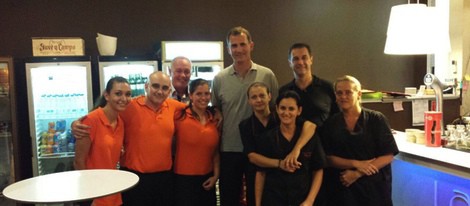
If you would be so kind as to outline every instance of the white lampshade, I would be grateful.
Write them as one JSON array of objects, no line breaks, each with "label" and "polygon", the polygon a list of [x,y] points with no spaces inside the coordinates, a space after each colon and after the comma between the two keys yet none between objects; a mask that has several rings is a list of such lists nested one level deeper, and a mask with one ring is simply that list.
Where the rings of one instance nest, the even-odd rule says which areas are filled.
[{"label": "white lampshade", "polygon": [[405,4],[392,7],[390,16],[384,53],[389,54],[407,55],[424,54],[432,54],[446,52],[450,52],[450,42],[448,30],[445,26],[446,25],[435,7],[428,7],[423,4]]}]

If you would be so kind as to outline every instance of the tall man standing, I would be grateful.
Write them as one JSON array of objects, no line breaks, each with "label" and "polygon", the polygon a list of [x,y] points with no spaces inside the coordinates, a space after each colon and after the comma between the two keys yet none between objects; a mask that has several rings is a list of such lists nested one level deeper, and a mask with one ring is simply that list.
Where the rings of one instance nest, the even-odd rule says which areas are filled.
[{"label": "tall man standing", "polygon": [[289,64],[294,74],[294,80],[280,88],[279,92],[281,93],[287,90],[293,90],[298,93],[301,98],[303,109],[301,115],[305,120],[309,120],[315,123],[319,128],[330,115],[339,112],[339,108],[336,104],[336,99],[332,83],[315,76],[312,69],[313,59],[312,53],[309,45],[302,43],[296,43],[290,47],[288,56]]},{"label": "tall man standing", "polygon": [[221,110],[224,121],[223,122],[222,136],[221,140],[220,167],[221,168],[219,182],[221,205],[226,206],[238,206],[241,194],[243,174],[248,163],[247,157],[243,153],[243,147],[238,126],[241,121],[249,117],[252,113],[252,109],[247,103],[247,98],[246,91],[250,84],[254,82],[262,82],[266,84],[272,92],[272,99],[276,99],[278,88],[278,82],[273,72],[268,68],[254,63],[251,59],[251,53],[254,47],[254,43],[248,30],[242,27],[234,27],[228,32],[226,40],[228,52],[232,58],[233,64],[218,73],[214,78],[212,88],[212,105]]}]

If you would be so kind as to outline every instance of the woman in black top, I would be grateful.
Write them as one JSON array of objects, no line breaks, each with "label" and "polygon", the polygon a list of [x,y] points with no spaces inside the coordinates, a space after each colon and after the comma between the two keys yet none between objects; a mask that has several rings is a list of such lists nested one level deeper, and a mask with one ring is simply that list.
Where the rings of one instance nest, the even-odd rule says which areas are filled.
[{"label": "woman in black top", "polygon": [[379,112],[363,108],[360,103],[361,97],[361,86],[358,80],[351,76],[343,76],[336,81],[335,86],[336,100],[342,112],[336,114],[329,118],[322,128],[320,133],[323,145],[329,162],[332,169],[326,170],[325,175],[324,186],[328,187],[327,191],[328,195],[328,205],[336,206],[347,205],[369,206],[384,205],[392,205],[391,194],[391,163],[393,156],[398,153],[398,149],[385,116]]},{"label": "woman in black top", "polygon": [[299,140],[294,148],[288,156],[283,160],[268,158],[257,153],[257,145],[264,143],[259,141],[259,137],[265,132],[279,125],[275,112],[270,112],[269,103],[271,100],[271,95],[268,86],[261,82],[254,82],[247,89],[248,102],[253,110],[253,115],[239,123],[239,128],[244,148],[244,152],[247,156],[250,162],[245,173],[246,187],[246,194],[247,206],[255,206],[255,191],[254,193],[255,181],[256,167],[275,168],[279,167],[285,171],[292,172],[300,167],[299,162],[297,161],[301,148],[308,142],[315,132],[316,125],[309,121],[297,121],[298,125],[302,126],[302,133]]},{"label": "woman in black top", "polygon": [[[326,164],[325,156],[318,137],[312,137],[301,150],[298,160],[301,164],[300,168],[291,173],[275,168],[259,168],[256,174],[255,192],[257,205],[281,206],[290,205],[312,205],[318,193],[321,184],[323,172],[323,168]],[[287,91],[279,96],[276,101],[276,110],[279,117],[280,123],[274,128],[261,135],[260,140],[262,144],[257,145],[259,153],[264,156],[281,160],[287,156],[295,146],[299,139],[302,127],[295,123],[302,110],[298,94],[292,91]]]}]

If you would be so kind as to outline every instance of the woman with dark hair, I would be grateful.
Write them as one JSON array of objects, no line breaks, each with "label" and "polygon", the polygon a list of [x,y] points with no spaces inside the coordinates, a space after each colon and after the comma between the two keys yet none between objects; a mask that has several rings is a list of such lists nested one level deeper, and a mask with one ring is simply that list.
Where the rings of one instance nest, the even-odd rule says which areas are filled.
[{"label": "woman with dark hair", "polygon": [[175,201],[175,206],[185,206],[189,205],[202,206],[215,206],[216,202],[215,185],[219,177],[219,167],[220,163],[219,150],[219,134],[217,128],[217,122],[208,107],[211,97],[208,81],[201,79],[192,80],[189,86],[189,91],[190,103],[185,109],[176,114],[175,126],[176,148],[174,167],[175,177],[175,192],[176,196]]},{"label": "woman with dark hair", "polygon": [[347,75],[337,79],[334,87],[336,96],[336,102],[342,111],[330,117],[321,129],[321,139],[331,168],[325,174],[325,187],[328,198],[328,205],[335,206],[339,205],[358,206],[374,206],[378,205],[389,206],[393,205],[391,197],[391,183],[392,179],[391,164],[394,155],[398,153],[398,149],[386,117],[380,112],[361,107],[361,84],[356,78]]},{"label": "woman with dark hair", "polygon": [[[256,167],[275,168],[279,168],[288,172],[294,172],[300,165],[297,159],[303,146],[312,138],[316,128],[315,124],[309,121],[302,120],[302,117],[295,122],[297,124],[302,126],[302,132],[296,145],[285,159],[281,160],[273,158],[267,158],[257,152],[257,144],[263,144],[263,142],[259,142],[259,137],[265,132],[279,125],[277,115],[273,112],[271,110],[269,103],[272,97],[268,86],[262,82],[254,82],[247,88],[247,94],[248,104],[252,107],[253,113],[250,117],[240,122],[239,127],[242,142],[244,147],[243,151],[247,156],[250,162],[245,172],[246,188],[246,198],[247,206],[255,206],[255,185]],[[292,163],[289,163],[289,157],[291,157]]]},{"label": "woman with dark hair", "polygon": [[[94,109],[82,119],[83,124],[90,126],[90,136],[76,139],[74,166],[76,170],[91,169],[116,169],[120,157],[124,134],[124,124],[122,120],[119,116],[119,112],[124,111],[131,99],[131,90],[128,81],[122,77],[114,77],[109,80],[103,93]],[[92,204],[94,206],[122,205],[121,194],[112,195],[95,199]]]},{"label": "woman with dark hair", "polygon": [[[299,168],[292,173],[276,168],[258,168],[256,175],[255,186],[256,205],[277,206],[294,205],[309,206],[313,205],[319,190],[322,181],[323,169],[326,165],[325,155],[318,137],[312,137],[301,150],[298,160],[301,163]],[[302,125],[296,124],[297,118],[301,113],[302,109],[299,95],[293,91],[286,91],[280,95],[276,100],[276,110],[281,124],[261,135],[260,139],[263,144],[258,144],[258,150],[261,155],[271,158],[282,160],[292,151],[299,139],[302,129]]]}]

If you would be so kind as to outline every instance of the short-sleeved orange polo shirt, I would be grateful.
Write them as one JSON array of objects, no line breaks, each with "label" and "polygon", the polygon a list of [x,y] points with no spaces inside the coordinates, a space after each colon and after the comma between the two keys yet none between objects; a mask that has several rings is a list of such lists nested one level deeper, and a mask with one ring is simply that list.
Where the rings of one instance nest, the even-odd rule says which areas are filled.
[{"label": "short-sleeved orange polo shirt", "polygon": [[211,116],[208,122],[203,126],[191,113],[190,109],[186,109],[186,114],[185,118],[175,120],[176,131],[175,135],[176,139],[176,149],[174,170],[176,174],[187,175],[205,175],[213,171],[214,166],[213,161],[214,152],[218,150],[219,142],[219,136],[217,128],[217,123]]},{"label": "short-sleeved orange polo shirt", "polygon": [[[86,159],[86,169],[115,169],[119,160],[122,146],[123,145],[124,129],[124,123],[120,117],[118,117],[116,127],[112,128],[102,108],[97,108],[97,109],[89,113],[83,121],[84,124],[91,126],[90,131],[91,146]],[[110,195],[105,197],[94,199],[93,205],[101,206],[112,205],[122,205],[121,195],[119,192],[118,194]]]},{"label": "short-sleeved orange polo shirt", "polygon": [[170,170],[172,166],[171,145],[174,132],[174,118],[175,112],[184,108],[186,104],[167,98],[162,104],[159,110],[155,111],[145,104],[145,95],[132,100],[125,111],[121,112],[120,114],[125,123],[124,152],[121,161],[121,166],[143,173],[150,173]]}]

